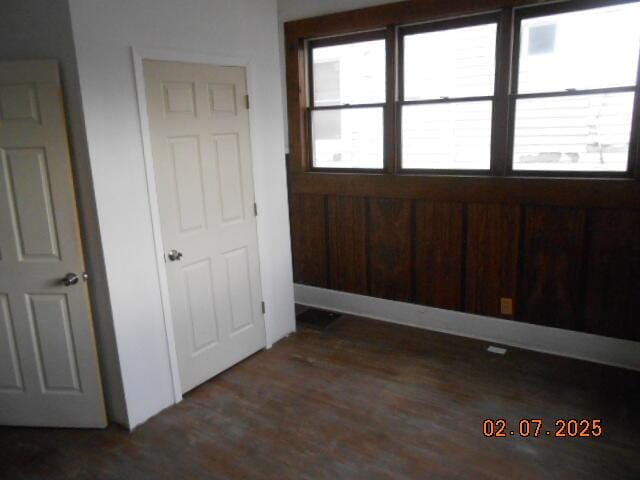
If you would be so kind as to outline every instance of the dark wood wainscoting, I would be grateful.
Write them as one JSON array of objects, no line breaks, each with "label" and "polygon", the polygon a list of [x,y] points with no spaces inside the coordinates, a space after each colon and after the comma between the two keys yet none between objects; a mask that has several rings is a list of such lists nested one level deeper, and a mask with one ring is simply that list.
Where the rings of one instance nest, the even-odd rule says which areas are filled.
[{"label": "dark wood wainscoting", "polygon": [[[587,0],[560,2],[541,0],[418,0],[393,3],[285,23],[289,151],[288,166],[295,282],[308,285],[602,335],[640,341],[640,65],[637,76],[627,172],[515,171],[511,161],[518,65],[519,19],[524,15],[545,15],[619,3],[619,0]],[[472,20],[471,14],[497,15],[496,83],[491,126],[491,167],[485,172],[450,170],[402,170],[401,106],[406,104],[403,91],[403,29],[407,26],[446,19],[448,29]],[[380,170],[324,169],[313,165],[311,112],[316,108],[309,80],[314,78],[310,52],[318,41],[336,42],[338,37],[355,39],[350,34],[386,39],[386,97],[384,103],[383,165]]]},{"label": "dark wood wainscoting", "polygon": [[[571,202],[528,202],[452,201],[449,194],[435,199],[423,194],[408,199],[406,190],[401,196],[357,195],[326,193],[305,193],[305,183],[293,179],[291,200],[292,236],[295,282],[314,286],[549,326],[640,341],[640,212],[637,208],[579,207]],[[603,193],[602,203],[608,203]]]}]

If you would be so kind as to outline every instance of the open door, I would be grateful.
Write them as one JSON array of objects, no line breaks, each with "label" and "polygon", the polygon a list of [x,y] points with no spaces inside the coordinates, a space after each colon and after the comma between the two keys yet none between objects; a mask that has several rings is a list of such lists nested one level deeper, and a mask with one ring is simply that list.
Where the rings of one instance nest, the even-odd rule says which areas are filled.
[{"label": "open door", "polygon": [[84,263],[80,238],[58,69],[55,61],[22,61],[18,62],[0,62],[0,424],[11,425],[69,427],[103,427],[107,425],[87,288],[84,276]]}]

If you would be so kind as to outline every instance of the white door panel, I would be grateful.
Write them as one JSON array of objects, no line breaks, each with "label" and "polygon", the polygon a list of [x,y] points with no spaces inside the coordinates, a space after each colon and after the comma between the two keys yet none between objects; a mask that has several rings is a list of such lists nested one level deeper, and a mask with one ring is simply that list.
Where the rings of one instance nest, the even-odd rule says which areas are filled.
[{"label": "white door panel", "polygon": [[0,424],[43,426],[86,427],[104,427],[106,422],[87,288],[83,281],[71,286],[62,285],[61,279],[68,273],[82,274],[84,268],[57,66],[53,61],[0,62]]},{"label": "white door panel", "polygon": [[9,306],[9,299],[7,294],[0,294],[0,363],[3,367],[0,370],[0,391],[5,392],[20,392],[23,388],[23,377],[17,353],[18,351],[15,334],[14,323]]},{"label": "white door panel", "polygon": [[155,61],[144,61],[147,102],[163,241],[166,253],[173,248],[184,254],[179,261],[166,261],[167,273],[182,389],[186,392],[265,346],[265,336],[258,263],[256,223],[253,208],[253,188],[250,156],[248,111],[245,104],[246,84],[244,68]]}]

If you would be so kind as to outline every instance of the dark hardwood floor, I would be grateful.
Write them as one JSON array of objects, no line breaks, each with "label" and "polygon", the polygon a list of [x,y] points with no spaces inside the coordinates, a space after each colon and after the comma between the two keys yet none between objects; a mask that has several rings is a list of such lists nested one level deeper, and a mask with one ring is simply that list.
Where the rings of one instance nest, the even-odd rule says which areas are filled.
[{"label": "dark hardwood floor", "polygon": [[[321,331],[305,328],[276,344],[270,351],[262,351],[187,395],[183,402],[158,415],[132,433],[113,426],[104,431],[0,428],[0,479],[129,479],[376,479],[639,479],[640,471],[640,373],[514,349],[501,356],[485,352],[487,343],[346,316]],[[543,418],[546,430],[558,418],[600,418],[605,431],[600,438],[518,438],[484,438],[481,427],[485,418],[506,418],[511,424],[522,418]]]}]

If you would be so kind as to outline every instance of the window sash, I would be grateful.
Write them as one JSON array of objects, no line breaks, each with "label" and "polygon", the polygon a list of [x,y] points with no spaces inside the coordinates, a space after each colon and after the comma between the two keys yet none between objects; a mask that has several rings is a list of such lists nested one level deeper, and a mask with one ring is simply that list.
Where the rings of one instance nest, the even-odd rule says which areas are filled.
[{"label": "window sash", "polygon": [[[435,22],[419,25],[398,27],[399,47],[397,58],[399,74],[397,87],[399,94],[398,108],[396,121],[399,133],[397,139],[396,153],[398,160],[398,171],[406,173],[453,174],[462,176],[475,175],[489,175],[495,171],[493,159],[494,127],[494,118],[496,114],[496,96],[501,85],[499,79],[498,70],[500,62],[500,52],[501,16],[498,12]],[[458,96],[413,100],[405,100],[404,83],[405,70],[404,59],[404,49],[405,37],[416,34],[429,33],[492,24],[497,24],[495,51],[494,82],[494,90],[493,95],[470,96]],[[412,168],[404,166],[402,156],[403,151],[402,142],[403,133],[402,120],[402,111],[405,106],[454,103],[492,101],[492,115],[490,129],[490,165],[489,169],[457,168]]]},{"label": "window sash", "polygon": [[[314,62],[313,51],[317,48],[346,45],[370,41],[381,40],[386,40],[385,31],[381,30],[376,31],[354,34],[337,37],[332,37],[323,39],[311,40],[307,42],[307,64],[308,104],[310,109],[314,109],[339,107],[353,107],[375,105],[382,103],[386,103],[387,99],[383,102],[347,103],[340,103],[332,105],[326,105],[320,106],[315,104],[314,73]],[[385,84],[387,80],[386,70],[387,66],[385,64]],[[385,54],[388,55],[388,49],[385,44]]]},{"label": "window sash", "polygon": [[[514,8],[514,20],[512,32],[513,46],[511,53],[511,77],[509,99],[509,122],[507,135],[508,145],[506,174],[512,176],[568,177],[607,178],[633,177],[634,168],[639,169],[637,147],[634,143],[634,136],[638,129],[638,98],[640,94],[640,48],[638,53],[639,59],[635,85],[584,89],[574,88],[557,91],[545,91],[529,93],[519,93],[518,85],[520,69],[520,64],[522,24],[524,20],[559,14],[577,12],[596,8],[628,3],[635,3],[635,0],[589,1],[579,5],[565,4],[554,4]],[[516,110],[518,100],[533,99],[573,97],[577,96],[624,92],[635,92],[632,108],[632,112],[627,167],[625,171],[549,170],[517,169],[514,164],[514,152],[516,129]]]},{"label": "window sash", "polygon": [[[406,103],[400,108],[401,123],[404,125],[399,137],[399,143],[400,153],[403,159],[401,167],[403,172],[450,172],[461,175],[487,175],[491,169],[491,133],[494,104],[492,97],[482,97],[482,100],[472,100],[437,102],[416,102]],[[409,160],[405,162],[410,155],[404,150],[405,137],[407,122],[405,115],[410,113],[404,108],[413,109],[411,107],[453,105],[473,105],[474,103],[481,105],[474,108],[479,109],[488,108],[488,121],[486,125],[488,129],[486,140],[488,149],[487,154],[488,165],[484,167],[475,166],[479,161],[471,162],[466,166],[461,166],[462,161],[453,166],[436,167],[437,161],[437,144],[447,138],[445,128],[444,136],[434,140],[428,155],[424,157],[428,166],[410,166]],[[473,137],[468,135],[455,138],[454,143],[458,147],[450,152],[450,157],[447,161],[456,163],[455,158],[464,147],[465,142],[473,141]],[[477,116],[481,110],[477,110],[465,121],[473,123],[473,115]],[[455,117],[449,118],[449,122],[457,123],[461,120]],[[476,139],[476,147],[480,147],[483,142]],[[476,125],[466,128],[472,131]],[[479,153],[476,160],[482,159]],[[443,119],[438,125],[442,125]]]},{"label": "window sash", "polygon": [[[449,20],[441,20],[410,26],[395,25],[369,32],[306,41],[307,88],[306,125],[307,146],[305,150],[308,170],[331,170],[320,167],[314,167],[311,140],[311,116],[313,110],[377,107],[383,107],[384,169],[370,170],[378,173],[382,170],[389,174],[412,173],[432,176],[442,174],[461,176],[469,175],[498,176],[619,178],[640,177],[640,142],[637,138],[640,128],[640,60],[635,85],[593,89],[522,93],[517,93],[520,47],[520,31],[522,20],[526,19],[625,3],[632,3],[637,0],[587,0],[575,6],[573,2],[506,7],[497,12],[470,16]],[[550,171],[514,170],[513,155],[515,128],[515,107],[519,99],[555,97],[618,92],[634,92],[634,98],[627,170],[623,172],[591,171]],[[485,24],[497,21],[495,77],[494,96],[458,97],[418,100],[404,100],[404,71],[402,47],[405,35]],[[448,103],[491,100],[493,104],[493,115],[491,121],[491,166],[490,170],[474,171],[454,169],[448,170],[420,169],[410,170],[402,168],[402,130],[401,119],[403,106],[437,103]],[[386,98],[384,103],[354,104],[315,106],[313,96],[313,77],[312,52],[314,47],[334,45],[384,38],[386,42]],[[352,169],[353,173],[367,173],[365,169]],[[350,169],[341,167],[339,171],[349,173]]]},{"label": "window sash", "polygon": [[[397,60],[399,73],[397,81],[398,97],[401,104],[407,104],[410,102],[435,102],[443,100],[460,101],[478,99],[489,99],[495,97],[498,86],[495,80],[498,63],[499,53],[499,46],[498,41],[500,26],[500,15],[497,13],[491,13],[467,17],[463,17],[451,20],[437,21],[425,24],[409,26],[404,26],[398,27],[398,38],[399,48],[397,54]],[[494,65],[494,87],[493,95],[451,96],[436,98],[428,98],[416,100],[406,100],[405,95],[405,41],[406,37],[426,33],[432,33],[481,26],[491,24],[497,24],[495,55],[496,61]]]},{"label": "window sash", "polygon": [[[387,103],[377,103],[373,104],[365,104],[334,106],[313,107],[308,109],[309,143],[310,171],[316,171],[341,172],[366,173],[379,173],[384,170],[386,161],[385,154],[386,107]],[[382,149],[381,153],[383,161],[381,167],[357,167],[353,166],[337,167],[320,166],[316,164],[314,138],[313,125],[313,113],[317,112],[355,110],[365,110],[363,109],[382,110],[382,137],[381,141]]]},{"label": "window sash", "polygon": [[[308,102],[307,115],[308,163],[310,171],[315,171],[365,173],[379,173],[387,168],[388,160],[386,143],[388,128],[386,114],[390,100],[388,93],[390,77],[388,72],[390,60],[389,39],[386,30],[375,30],[375,31],[352,34],[336,37],[332,37],[307,41],[307,62],[307,90]],[[385,89],[384,102],[366,103],[345,103],[333,105],[315,105],[313,80],[314,75],[313,52],[315,48],[344,45],[375,40],[385,40]],[[314,157],[314,141],[312,115],[314,111],[361,109],[366,108],[382,108],[383,133],[382,146],[383,165],[379,168],[335,167],[317,166]]]}]

